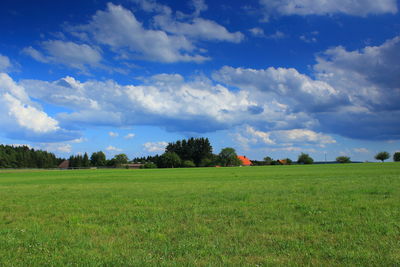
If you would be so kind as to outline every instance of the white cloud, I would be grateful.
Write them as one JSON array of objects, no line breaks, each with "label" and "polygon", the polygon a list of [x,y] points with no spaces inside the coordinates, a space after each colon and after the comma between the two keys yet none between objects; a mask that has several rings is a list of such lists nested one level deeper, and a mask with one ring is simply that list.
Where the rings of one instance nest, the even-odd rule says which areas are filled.
[{"label": "white cloud", "polygon": [[400,66],[400,37],[398,36],[378,46],[368,46],[360,50],[348,51],[343,47],[335,47],[327,50],[317,58],[318,63],[314,67],[315,73],[317,78],[331,85],[339,92],[348,96],[351,101],[351,106],[345,109],[337,110],[333,113],[321,114],[318,119],[325,122],[325,126],[324,130],[341,132],[341,134],[355,138],[369,138],[372,136],[377,139],[399,139],[400,126],[396,120],[400,114]]},{"label": "white cloud", "polygon": [[[284,136],[286,140],[297,139],[320,145],[330,144],[333,139],[323,139],[322,133],[327,133],[362,139],[379,139],[384,140],[399,139],[400,126],[396,120],[400,115],[399,103],[400,99],[399,80],[400,75],[399,56],[400,38],[396,37],[379,46],[367,47],[358,51],[348,51],[342,47],[330,49],[318,57],[318,62],[314,67],[314,78],[300,73],[296,69],[276,68],[259,69],[224,67],[213,74],[214,82],[203,76],[188,81],[178,74],[161,74],[142,79],[142,83],[138,85],[121,85],[113,81],[100,81],[92,80],[81,82],[71,77],[66,77],[54,82],[27,80],[19,82],[30,96],[45,102],[67,108],[73,111],[57,114],[56,118],[63,127],[85,127],[92,125],[112,126],[153,125],[160,126],[170,131],[178,131],[200,133],[226,129],[246,124],[260,132],[269,133],[266,137],[275,142],[282,142],[277,135]],[[27,99],[26,92],[15,87],[14,91]],[[228,87],[237,87],[234,91]]]},{"label": "white cloud", "polygon": [[133,133],[129,133],[125,136],[123,137],[126,139],[131,139],[135,137],[135,134]]},{"label": "white cloud", "polygon": [[307,144],[305,143],[318,144],[322,144],[320,145],[336,143],[336,141],[330,136],[322,133],[318,133],[311,130],[305,129],[291,129],[293,130],[288,130],[276,131],[272,132],[272,138],[277,142],[300,143]]},{"label": "white cloud", "polygon": [[[368,46],[358,51],[348,51],[342,47],[335,47],[327,50],[317,58],[318,63],[314,67],[318,78],[327,82],[350,96],[356,104],[366,106],[372,105],[376,108],[385,109],[391,109],[398,106],[400,99],[400,65],[397,63],[400,62],[400,36],[399,36],[385,42],[385,43],[379,46]],[[355,91],[354,88],[360,88]]]},{"label": "white cloud", "polygon": [[254,28],[249,29],[249,31],[253,36],[258,37],[265,37],[265,34],[263,29],[258,27],[254,27]]},{"label": "white cloud", "polygon": [[25,104],[18,99],[11,95],[7,93],[2,95],[3,99],[0,103],[4,104],[8,112],[8,116],[16,120],[19,126],[27,129],[37,133],[42,133],[53,132],[59,129],[58,122],[49,116],[44,112],[32,106]]},{"label": "white cloud", "polygon": [[296,147],[290,146],[288,147],[281,147],[268,149],[272,152],[280,152],[284,151],[289,152],[304,152],[313,153],[317,152],[317,150],[313,148]]},{"label": "white cloud", "polygon": [[[199,81],[187,82],[179,75],[169,75],[165,74],[152,77],[142,85],[120,85],[112,81],[103,82],[95,81],[89,81],[82,83],[72,78],[65,78],[51,83],[47,82],[27,80],[22,83],[32,96],[52,104],[61,105],[68,108],[72,108],[74,112],[60,114],[56,117],[64,123],[75,123],[83,125],[89,124],[115,126],[141,124],[165,126],[174,131],[183,129],[198,132],[211,131],[224,128],[230,125],[238,123],[252,113],[256,117],[262,117],[263,108],[257,107],[257,103],[249,99],[248,93],[244,91],[234,92],[220,85],[214,85],[208,81]],[[274,107],[264,107],[269,110]]]},{"label": "white cloud", "polygon": [[354,148],[354,150],[353,148],[354,152],[359,153],[369,153],[370,151],[366,148]]},{"label": "white cloud", "polygon": [[123,150],[114,146],[110,145],[106,148],[107,151],[114,152],[119,152],[123,151]]},{"label": "white cloud", "polygon": [[301,74],[296,69],[275,68],[271,67],[263,70],[240,68],[234,68],[226,66],[213,74],[215,80],[244,89],[265,92],[264,97],[273,95],[289,104],[290,107],[294,109],[316,111],[328,110],[333,107],[337,107],[348,102],[346,95],[340,93],[333,87],[327,83],[322,81],[312,79],[306,75]]},{"label": "white cloud", "polygon": [[29,56],[38,61],[44,63],[48,63],[49,61],[50,60],[39,51],[31,46],[30,46],[22,49],[22,53]]},{"label": "white cloud", "polygon": [[113,132],[111,131],[107,134],[111,137],[117,137],[120,135],[116,132]]},{"label": "white cloud", "polygon": [[161,153],[165,151],[165,147],[169,144],[168,143],[164,141],[159,141],[161,142],[148,142],[144,144],[143,143],[144,149],[145,151],[150,152],[156,152]]},{"label": "white cloud", "polygon": [[271,16],[278,15],[322,15],[334,14],[338,13],[356,16],[360,16],[364,17],[370,14],[384,14],[389,13],[393,14],[397,13],[397,4],[396,0],[341,0],[331,1],[309,0],[259,0],[264,12],[266,19]]},{"label": "white cloud", "polygon": [[0,119],[1,123],[0,130],[10,138],[18,138],[28,140],[33,140],[46,139],[50,141],[59,139],[64,140],[72,139],[76,138],[76,133],[69,132],[61,128],[58,121],[50,116],[41,109],[40,105],[32,101],[26,92],[24,87],[16,84],[11,77],[4,73],[0,73]]},{"label": "white cloud", "polygon": [[32,131],[38,133],[42,133],[53,132],[59,129],[58,122],[49,116],[44,112],[38,109],[30,100],[23,87],[19,86],[6,74],[0,72],[0,94],[1,96],[0,101],[1,105],[0,110],[2,110],[2,120],[4,124],[5,120],[11,124],[15,124],[29,131]]},{"label": "white cloud", "polygon": [[10,69],[12,65],[8,57],[1,54],[0,55],[0,72],[4,72]]},{"label": "white cloud", "polygon": [[75,68],[82,70],[86,70],[86,66],[91,66],[93,67],[100,66],[100,62],[102,59],[101,53],[99,49],[95,49],[90,46],[86,44],[79,44],[72,42],[68,42],[57,40],[49,40],[41,43],[41,47],[46,51],[45,55],[36,49],[32,47],[25,47],[22,52],[41,62],[46,63],[50,62],[55,63],[63,64],[70,67]]},{"label": "white cloud", "polygon": [[252,145],[274,147],[279,147],[280,150],[283,147],[293,147],[294,144],[301,145],[310,145],[323,146],[327,144],[332,144],[337,142],[330,136],[322,133],[318,133],[311,130],[305,129],[279,130],[266,132],[258,130],[253,127],[247,125],[244,129],[240,127],[235,137],[243,146],[248,147],[252,144]]},{"label": "white cloud", "polygon": [[109,3],[106,11],[97,11],[88,24],[75,27],[72,30],[76,33],[88,33],[94,40],[100,44],[108,46],[119,54],[126,54],[132,58],[166,62],[189,61],[201,62],[208,59],[207,58],[195,52],[196,48],[188,39],[181,35],[168,35],[166,32],[159,30],[146,29],[141,22],[138,21],[133,13],[127,9],[121,6]]},{"label": "white cloud", "polygon": [[208,6],[206,5],[204,0],[192,0],[191,3],[193,5],[194,9],[194,11],[193,15],[195,16],[199,16],[201,12],[207,10],[208,8]]},{"label": "white cloud", "polygon": [[231,33],[224,27],[213,21],[200,18],[195,18],[188,22],[180,22],[172,18],[168,15],[162,14],[164,15],[159,15],[154,18],[157,25],[166,31],[173,34],[185,36],[185,37],[194,39],[214,41],[225,41],[237,43],[241,42],[244,38],[244,35],[242,33],[238,32]]},{"label": "white cloud", "polygon": [[51,143],[47,143],[49,144],[41,144],[40,147],[45,150],[51,152],[71,153],[72,151],[72,146],[69,144]]},{"label": "white cloud", "polygon": [[263,144],[275,144],[275,141],[271,140],[270,137],[271,133],[259,131],[253,128],[254,127],[247,126],[246,129],[247,134],[248,134],[252,137],[253,141],[253,142],[257,142],[257,139],[261,140]]},{"label": "white cloud", "polygon": [[85,138],[83,137],[82,137],[80,138],[79,138],[69,141],[72,143],[81,143],[89,141]]},{"label": "white cloud", "polygon": [[203,0],[193,0],[189,2],[190,6],[195,10],[192,14],[186,14],[179,11],[173,12],[170,7],[156,3],[155,1],[139,0],[135,0],[142,8],[144,10],[148,12],[155,12],[156,14],[153,18],[154,22],[154,26],[166,32],[175,36],[180,36],[193,41],[201,40],[212,41],[224,41],[238,43],[244,39],[244,35],[239,32],[230,32],[223,26],[214,21],[206,19],[200,17],[200,13],[207,10],[207,6]]}]

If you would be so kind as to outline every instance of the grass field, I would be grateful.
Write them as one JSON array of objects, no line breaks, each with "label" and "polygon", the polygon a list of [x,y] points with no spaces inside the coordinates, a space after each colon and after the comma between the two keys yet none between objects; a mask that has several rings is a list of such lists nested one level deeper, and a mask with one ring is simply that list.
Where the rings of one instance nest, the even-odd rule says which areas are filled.
[{"label": "grass field", "polygon": [[335,265],[350,266],[400,266],[400,164],[391,163],[379,164],[367,164],[292,166],[280,166],[229,168],[127,170],[25,171],[0,171],[0,266],[57,266],[62,265],[95,266],[225,266],[306,265],[329,266]]}]

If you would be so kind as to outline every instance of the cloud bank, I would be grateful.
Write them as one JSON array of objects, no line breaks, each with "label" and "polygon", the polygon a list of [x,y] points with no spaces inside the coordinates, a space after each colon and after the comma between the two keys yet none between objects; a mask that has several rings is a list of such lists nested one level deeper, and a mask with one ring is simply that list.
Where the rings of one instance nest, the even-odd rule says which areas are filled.
[{"label": "cloud bank", "polygon": [[281,15],[285,16],[294,15],[299,15],[303,16],[308,15],[319,15],[342,14],[364,17],[368,15],[390,14],[394,14],[398,12],[396,0],[381,0],[377,1],[371,0],[341,0],[331,1],[309,0],[260,0],[260,4],[262,7],[266,18],[276,15]]}]

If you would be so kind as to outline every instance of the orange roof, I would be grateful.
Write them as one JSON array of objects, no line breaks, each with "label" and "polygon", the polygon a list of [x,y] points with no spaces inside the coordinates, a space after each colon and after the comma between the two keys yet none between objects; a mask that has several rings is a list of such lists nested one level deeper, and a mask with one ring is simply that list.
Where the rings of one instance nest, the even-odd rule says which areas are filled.
[{"label": "orange roof", "polygon": [[283,165],[287,165],[287,160],[286,159],[282,159],[277,161],[279,162],[279,163]]},{"label": "orange roof", "polygon": [[237,156],[238,159],[241,160],[243,166],[248,166],[252,165],[252,163],[249,159],[244,156]]}]

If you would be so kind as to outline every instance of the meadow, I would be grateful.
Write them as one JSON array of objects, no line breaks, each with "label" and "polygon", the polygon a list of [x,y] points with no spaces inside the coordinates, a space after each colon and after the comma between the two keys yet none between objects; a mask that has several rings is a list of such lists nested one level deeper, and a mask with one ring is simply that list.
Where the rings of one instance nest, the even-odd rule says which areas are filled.
[{"label": "meadow", "polygon": [[215,266],[293,266],[306,265],[329,266],[400,266],[400,163],[368,163],[361,164],[210,168],[131,170],[120,169],[106,170],[0,171],[0,266]]}]

